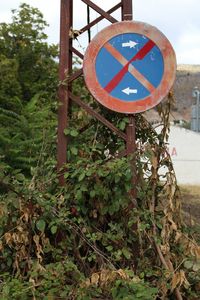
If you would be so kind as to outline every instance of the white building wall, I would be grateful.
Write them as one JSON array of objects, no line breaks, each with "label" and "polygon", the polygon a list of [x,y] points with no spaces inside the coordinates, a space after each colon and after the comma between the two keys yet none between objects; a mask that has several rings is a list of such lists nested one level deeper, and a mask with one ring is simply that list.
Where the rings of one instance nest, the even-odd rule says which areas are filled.
[{"label": "white building wall", "polygon": [[200,185],[200,134],[177,126],[171,126],[169,138],[169,152],[171,156],[176,174],[177,180],[179,184]]}]

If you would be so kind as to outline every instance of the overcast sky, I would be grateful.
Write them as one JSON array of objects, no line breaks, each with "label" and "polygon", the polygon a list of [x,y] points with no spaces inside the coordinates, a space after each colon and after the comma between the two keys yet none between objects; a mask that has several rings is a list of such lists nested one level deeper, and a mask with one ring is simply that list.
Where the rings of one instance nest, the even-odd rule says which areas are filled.
[{"label": "overcast sky", "polygon": [[[134,20],[146,22],[155,26],[165,34],[175,49],[178,64],[200,64],[200,0],[133,0],[133,12]],[[19,7],[20,3],[24,2],[40,9],[43,14],[45,19],[50,25],[47,31],[50,43],[59,43],[59,30],[60,0],[5,0],[1,0],[0,18],[0,22],[11,22],[11,9],[15,9]],[[75,11],[74,18],[74,28],[78,29],[85,25],[86,19],[86,6],[79,0],[74,0]],[[119,2],[118,0],[93,0],[95,3],[100,5],[103,9],[107,10],[115,4]],[[96,34],[103,27],[110,23],[104,23],[94,27],[92,34]],[[99,15],[91,11],[91,18],[95,18]],[[84,38],[79,42],[85,47]],[[117,13],[113,16],[120,16]]]}]

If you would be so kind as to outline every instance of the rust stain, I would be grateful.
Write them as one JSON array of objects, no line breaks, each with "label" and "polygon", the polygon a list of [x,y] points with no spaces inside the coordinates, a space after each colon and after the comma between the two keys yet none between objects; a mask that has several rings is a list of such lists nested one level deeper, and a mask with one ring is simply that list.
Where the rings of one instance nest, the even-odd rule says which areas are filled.
[{"label": "rust stain", "polygon": [[[86,51],[83,63],[83,68],[85,81],[88,88],[97,101],[108,108],[115,111],[123,113],[139,113],[147,110],[159,104],[168,93],[174,83],[176,71],[176,60],[175,53],[168,39],[156,28],[148,24],[141,22],[127,21],[123,21],[111,25],[99,32],[89,45]],[[142,34],[153,41],[158,47],[162,53],[164,62],[164,73],[160,84],[157,88],[153,87],[151,83],[131,65],[130,66],[128,71],[144,85],[151,93],[151,95],[145,98],[131,102],[125,102],[111,96],[99,83],[96,76],[95,64],[96,58],[100,50],[103,46],[113,53],[111,54],[124,65],[127,61],[119,52],[112,49],[108,42],[112,37],[124,33],[135,33]]]}]

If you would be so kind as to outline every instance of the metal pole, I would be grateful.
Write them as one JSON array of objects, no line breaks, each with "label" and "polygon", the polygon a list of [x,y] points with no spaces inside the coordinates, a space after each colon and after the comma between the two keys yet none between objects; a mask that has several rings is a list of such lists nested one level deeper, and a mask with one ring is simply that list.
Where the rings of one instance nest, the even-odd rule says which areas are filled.
[{"label": "metal pole", "polygon": [[200,97],[200,91],[198,90],[196,91],[197,99],[197,132],[199,132],[200,130],[199,123],[200,119],[199,121],[199,115],[200,117],[199,111]]},{"label": "metal pole", "polygon": [[[199,87],[194,87],[192,94],[192,96],[196,98],[196,105],[192,106],[195,108],[194,113],[195,114],[194,119],[194,123],[193,130],[199,132],[200,130],[200,118],[199,120],[200,116],[200,107],[199,109],[200,101],[200,92],[198,88]],[[196,121],[195,119],[196,116]]]},{"label": "metal pole", "polygon": [[132,0],[123,0],[122,3],[122,18],[123,22],[125,20],[132,20],[133,18]]},{"label": "metal pole", "polygon": [[[127,135],[126,143],[126,147],[127,155],[130,155],[135,153],[136,149],[136,140],[135,121],[135,117],[132,113],[132,115],[129,115],[129,123],[126,128],[126,137]],[[130,163],[131,164],[132,180],[132,188],[130,191],[130,195],[132,199],[131,204],[129,207],[129,211],[137,206],[136,195],[137,195],[136,190],[137,177],[136,174],[136,163],[134,158],[133,158]],[[132,0],[123,0],[122,3],[122,20],[124,21],[129,20],[131,21],[133,17],[132,10]],[[138,257],[139,259],[140,253],[139,245],[136,241],[134,244],[134,251],[135,255],[134,266],[135,271],[136,271],[138,262],[137,261]],[[132,224],[132,230],[137,233],[137,223]]]},{"label": "metal pole", "polygon": [[61,170],[66,163],[67,159],[67,139],[64,134],[64,130],[67,126],[68,122],[69,96],[69,87],[67,83],[67,76],[71,73],[72,69],[72,54],[70,51],[70,46],[72,46],[72,41],[69,37],[69,32],[73,22],[73,0],[61,0],[60,15],[60,46],[59,69],[59,76],[60,84],[58,92],[59,101],[58,114],[58,124],[57,147],[57,168],[59,175],[59,181],[60,185],[64,185],[64,175]]},{"label": "metal pole", "polygon": [[[129,123],[126,128],[127,139],[126,144],[127,155],[133,154],[136,150],[136,145],[135,126],[135,119],[134,115],[129,115]],[[124,21],[128,20],[132,20],[133,18],[132,0],[123,0],[122,3],[122,20]],[[135,171],[135,163],[133,160],[132,162],[133,180],[133,181],[134,186],[136,181],[136,176],[134,175]],[[135,188],[133,192],[135,196]]]}]

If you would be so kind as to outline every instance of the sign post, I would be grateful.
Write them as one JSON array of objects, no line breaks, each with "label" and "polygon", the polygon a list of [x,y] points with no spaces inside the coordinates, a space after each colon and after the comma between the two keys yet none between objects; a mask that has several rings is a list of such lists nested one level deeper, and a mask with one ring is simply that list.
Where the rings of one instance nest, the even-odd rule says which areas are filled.
[{"label": "sign post", "polygon": [[[84,56],[83,67],[83,71],[86,85],[93,96],[97,101],[106,107],[111,110],[129,115],[129,123],[126,129],[126,155],[134,154],[136,150],[135,121],[134,114],[146,111],[160,103],[168,93],[172,86],[175,78],[176,70],[176,60],[174,51],[169,41],[157,28],[145,23],[131,21],[132,15],[132,1],[123,1],[122,18],[123,21],[115,23],[105,28],[95,36],[89,45]],[[136,184],[136,169],[134,160],[131,161],[132,176],[133,188]],[[136,190],[134,187],[131,192],[132,196],[136,199]]]},{"label": "sign post", "polygon": [[[127,124],[126,129],[126,134],[127,138],[126,143],[126,149],[127,155],[129,155],[136,152],[136,133],[135,118],[134,114],[130,115],[129,116],[129,124]],[[132,0],[125,0],[127,1],[123,1],[122,18],[123,21],[130,21],[134,18],[133,17]],[[131,164],[132,174],[132,181],[134,187],[136,184],[136,169],[135,160],[132,160]],[[136,188],[133,188],[131,192],[134,199],[135,197],[136,199]],[[128,44],[124,42],[122,46],[126,47],[129,45]],[[137,229],[137,225],[135,225],[135,229]]]},{"label": "sign post", "polygon": [[[80,0],[84,3],[91,9],[95,10],[99,15],[96,19],[90,22],[78,31],[81,35],[102,20],[105,19],[112,24],[100,32],[90,43],[84,55],[74,47],[72,34],[73,30],[73,0],[61,0],[60,62],[59,67],[59,73],[60,83],[59,92],[58,125],[57,166],[60,185],[64,185],[64,174],[60,173],[67,160],[67,138],[64,134],[64,129],[67,129],[69,115],[68,113],[70,101],[72,101],[84,109],[92,116],[96,118],[125,141],[126,145],[126,149],[118,154],[118,158],[134,153],[136,149],[135,134],[135,114],[151,108],[158,104],[167,94],[173,83],[175,76],[176,64],[174,51],[166,37],[156,28],[145,23],[132,21],[132,0],[122,0],[106,12],[101,8],[90,0]],[[128,115],[129,121],[125,134],[113,124],[92,108],[79,97],[74,95],[71,88],[73,82],[83,74],[83,70],[87,87],[96,100],[109,109],[118,112]],[[73,54],[84,60],[83,67],[73,72],[72,67],[72,58]],[[122,15],[122,22],[118,22],[111,14],[120,8]]]},{"label": "sign post", "polygon": [[[132,0],[122,0],[107,11],[104,10],[90,0],[81,0],[88,8],[96,11],[99,15],[96,19],[92,21],[88,18],[88,24],[78,31],[80,35],[89,30],[100,21],[104,19],[113,24],[104,29],[95,36],[90,43],[84,56],[79,50],[74,47],[73,38],[73,0],[61,0],[61,8],[60,54],[59,75],[60,82],[59,93],[58,126],[57,165],[60,186],[65,184],[63,168],[67,161],[67,138],[64,134],[64,129],[68,128],[69,106],[71,101],[79,106],[107,127],[125,142],[125,149],[116,155],[118,157],[129,156],[136,152],[135,114],[145,111],[157,105],[168,93],[175,79],[176,65],[175,54],[171,45],[167,39],[159,30],[152,26],[145,23],[132,21]],[[90,92],[97,101],[109,109],[127,115],[129,119],[125,133],[91,107],[78,96],[74,95],[71,88],[74,81],[78,78],[84,74],[86,84]],[[135,159],[131,159],[132,181],[131,200],[128,212],[137,205],[136,198],[136,190],[137,180]],[[73,54],[79,57],[83,62],[83,68],[73,71],[72,66],[72,58]],[[120,22],[110,14],[121,8],[122,17]],[[136,257],[139,257],[139,249],[136,241],[135,248]],[[137,230],[137,224],[133,224],[132,231]],[[135,267],[137,262],[135,259]]]}]

